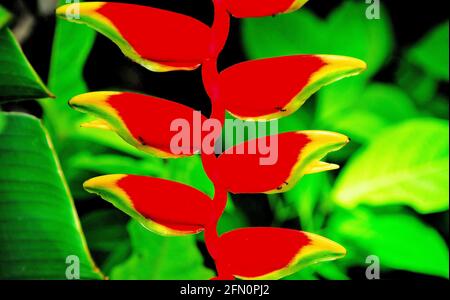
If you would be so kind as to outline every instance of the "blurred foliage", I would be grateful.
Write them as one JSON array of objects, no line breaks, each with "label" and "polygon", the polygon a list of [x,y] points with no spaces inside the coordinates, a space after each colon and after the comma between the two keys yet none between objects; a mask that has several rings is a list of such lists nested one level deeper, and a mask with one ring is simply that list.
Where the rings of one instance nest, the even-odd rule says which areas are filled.
[{"label": "blurred foliage", "polygon": [[195,236],[187,236],[172,238],[163,237],[150,232],[141,225],[135,221],[131,221],[128,225],[128,229],[131,238],[132,254],[126,261],[118,265],[112,270],[111,279],[152,279],[183,280],[204,279],[213,277],[213,272],[202,265],[203,259],[196,246]]},{"label": "blurred foliage", "polygon": [[339,177],[333,192],[337,203],[343,206],[351,208],[361,204],[368,204],[376,206],[385,205],[403,205],[412,207],[420,213],[428,213],[439,212],[448,210],[449,200],[449,189],[448,185],[449,177],[449,131],[448,122],[436,119],[415,119],[387,129],[374,136],[368,145],[353,156]]},{"label": "blurred foliage", "polygon": [[[295,129],[325,129],[345,133],[353,140],[344,150],[329,155],[328,160],[341,162],[342,170],[337,173],[307,175],[295,188],[281,196],[270,197],[276,223],[282,224],[298,215],[301,229],[320,233],[343,244],[349,250],[346,258],[300,272],[289,279],[315,279],[320,278],[343,279],[351,267],[367,268],[366,256],[378,255],[383,270],[395,269],[448,278],[448,247],[440,232],[448,236],[449,170],[449,151],[448,96],[439,90],[439,84],[448,84],[448,22],[439,25],[409,49],[395,49],[395,39],[387,11],[381,9],[381,19],[368,21],[365,16],[366,5],[355,1],[345,1],[324,19],[316,16],[306,8],[292,14],[280,15],[275,18],[245,19],[242,25],[242,41],[249,59],[296,54],[335,54],[351,56],[365,60],[368,64],[368,71],[361,76],[347,79],[324,88],[291,118],[292,123],[303,126]],[[378,82],[373,78],[388,65],[398,65],[394,82]],[[424,222],[426,214],[432,213],[441,221],[436,229]],[[402,54],[403,58],[393,57],[394,51]],[[307,112],[313,118],[305,118],[302,110]]]}]

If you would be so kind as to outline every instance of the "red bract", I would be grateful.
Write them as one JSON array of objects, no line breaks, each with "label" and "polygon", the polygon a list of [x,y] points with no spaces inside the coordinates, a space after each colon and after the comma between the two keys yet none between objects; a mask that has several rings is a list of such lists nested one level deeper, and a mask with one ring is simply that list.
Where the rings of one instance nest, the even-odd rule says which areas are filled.
[{"label": "red bract", "polygon": [[298,55],[249,61],[232,66],[220,73],[220,80],[222,91],[222,99],[227,110],[236,117],[243,119],[272,119],[286,116],[294,112],[314,93],[322,87],[342,78],[358,74],[366,68],[365,63],[360,60],[348,57],[329,55]]},{"label": "red bract", "polygon": [[[219,73],[217,69],[217,59],[228,37],[230,13],[237,17],[258,17],[291,12],[301,7],[306,0],[212,0],[214,4],[214,22],[211,28],[192,18],[164,10],[129,4],[94,2],[62,6],[56,11],[59,16],[66,17],[66,11],[79,4],[80,18],[67,18],[72,21],[89,25],[115,42],[128,57],[154,71],[189,70],[201,65],[204,87],[211,99],[212,113],[209,119],[201,115],[197,121],[193,118],[194,111],[189,107],[156,97],[124,92],[99,92],[80,95],[69,101],[74,108],[93,115],[97,118],[83,126],[114,130],[127,142],[141,150],[166,158],[189,155],[201,150],[202,143],[212,138],[203,126],[207,121],[216,120],[223,125],[226,110],[237,117],[247,119],[272,119],[285,116],[295,111],[319,88],[342,78],[358,74],[366,68],[365,62],[353,58],[329,55],[300,55],[249,61],[232,66]],[[339,166],[320,161],[327,153],[338,150],[348,142],[348,138],[340,134],[322,131],[298,131],[263,137],[234,146],[217,157],[213,154],[202,152],[203,165],[215,188],[213,199],[186,185],[156,178],[131,175],[109,175],[93,178],[84,183],[86,191],[96,193],[152,231],[165,235],[191,234],[204,230],[206,246],[215,261],[219,279],[241,278],[248,279],[262,278],[279,279],[311,264],[341,257],[346,253],[343,247],[325,238],[306,232],[277,228],[247,228],[231,231],[219,237],[216,228],[225,207],[228,193],[272,193],[283,192],[292,187],[303,175],[334,169]],[[192,139],[181,155],[173,151],[171,145],[177,132],[170,127],[176,119],[187,122]],[[266,150],[271,142],[271,137],[276,137],[275,160]],[[213,132],[212,143],[216,143],[221,133]],[[200,125],[204,131],[200,134],[194,130]]]},{"label": "red bract", "polygon": [[277,228],[261,228],[249,228],[239,229],[226,233],[221,237],[219,242],[221,253],[219,256],[220,262],[227,271],[234,276],[243,279],[278,279],[291,274],[300,269],[312,264],[341,257],[345,255],[346,251],[342,246],[325,238],[310,233],[287,229]]},{"label": "red bract", "polygon": [[308,0],[224,0],[225,3],[229,12],[235,17],[239,18],[258,17],[270,16],[273,15],[292,12],[302,7]]},{"label": "red bract", "polygon": [[284,192],[292,188],[301,177],[305,174],[335,169],[336,165],[319,162],[328,152],[335,151],[343,147],[349,141],[346,136],[335,133],[321,131],[286,132],[277,136],[277,158],[270,158],[264,148],[257,144],[270,145],[270,137],[264,137],[243,143],[229,149],[218,157],[218,167],[222,176],[221,183],[228,191],[235,193],[277,193]]},{"label": "red bract", "polygon": [[[125,55],[152,71],[191,70],[197,68],[203,60],[208,50],[210,39],[210,30],[206,25],[195,19],[176,13],[150,7],[130,4],[99,2],[81,3],[80,17],[72,21],[87,24],[116,43]],[[67,6],[62,6],[57,11],[58,15],[64,17],[67,10],[79,4],[71,4]]]},{"label": "red bract", "polygon": [[[81,111],[89,113],[100,119],[82,125],[86,127],[93,127],[112,130],[116,132],[126,141],[137,148],[155,155],[166,158],[173,157],[191,155],[201,150],[201,136],[191,139],[188,149],[182,149],[184,154],[174,153],[171,149],[171,142],[176,133],[171,127],[172,122],[177,119],[181,119],[189,123],[190,133],[190,137],[195,137],[193,119],[194,110],[186,106],[168,100],[140,94],[125,92],[94,92],[77,96],[70,100],[70,105],[74,108]],[[207,118],[197,112],[199,120],[199,127]],[[202,134],[208,134],[207,130]]]},{"label": "red bract", "polygon": [[118,175],[109,175],[92,178],[84,183],[84,188],[90,192],[96,193],[110,202],[119,209],[136,219],[148,229],[160,234],[167,235],[180,235],[196,233],[202,231],[212,210],[212,201],[208,196],[197,190],[189,186],[174,182],[157,178],[142,176],[116,174]]}]

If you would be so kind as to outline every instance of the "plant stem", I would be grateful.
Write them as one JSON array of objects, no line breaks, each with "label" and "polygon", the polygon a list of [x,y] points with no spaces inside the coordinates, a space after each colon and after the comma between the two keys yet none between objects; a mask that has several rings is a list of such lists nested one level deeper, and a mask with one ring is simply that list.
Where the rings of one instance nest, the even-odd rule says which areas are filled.
[{"label": "plant stem", "polygon": [[[209,119],[214,119],[219,121],[222,127],[225,120],[225,109],[221,99],[220,88],[220,77],[217,66],[217,60],[225,44],[228,37],[230,24],[230,18],[222,0],[213,0],[214,6],[214,21],[211,30],[211,41],[207,58],[204,60],[202,68],[202,78],[205,89],[211,101],[212,111]],[[205,154],[202,150],[202,161],[205,171],[210,179],[214,184],[215,192],[212,204],[213,208],[211,213],[210,218],[205,226],[205,241],[208,251],[215,261],[218,274],[218,279],[228,279],[232,278],[231,274],[227,272],[225,267],[221,264],[220,259],[219,237],[217,231],[217,224],[226,206],[227,200],[227,189],[220,184],[220,175],[217,166],[217,159],[214,153],[210,154]],[[214,143],[216,144],[221,135],[215,137]]]}]

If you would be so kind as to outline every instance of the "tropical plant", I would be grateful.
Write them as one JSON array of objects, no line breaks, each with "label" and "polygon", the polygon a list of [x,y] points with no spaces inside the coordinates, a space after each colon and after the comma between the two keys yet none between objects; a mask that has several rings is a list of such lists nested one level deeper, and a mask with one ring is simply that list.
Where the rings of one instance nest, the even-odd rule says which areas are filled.
[{"label": "tropical plant", "polygon": [[[377,7],[379,19],[366,19],[367,4],[358,0],[313,2],[299,10],[290,0],[217,0],[213,21],[207,1],[145,1],[145,5],[157,6],[163,9],[124,4],[111,15],[102,16],[104,3],[92,2],[60,8],[61,18],[56,18],[50,61],[47,62],[54,10],[70,1],[4,1],[0,6],[0,204],[0,279],[183,279],[234,278],[334,279],[367,278],[448,278],[448,148],[448,18],[436,5],[413,7],[405,15],[400,3],[386,2]],[[340,78],[340,73],[328,73],[340,57],[347,66],[368,64],[368,71],[318,90],[322,86]],[[127,60],[127,56],[152,69],[196,69],[190,72],[153,73]],[[332,172],[311,173],[339,167],[323,161],[324,156],[343,167]],[[341,139],[341,144],[322,149],[332,138]],[[226,129],[229,122],[243,126],[234,132]],[[73,107],[90,112],[83,115],[66,104],[71,100]],[[346,145],[346,137],[330,131],[340,132],[353,139]],[[327,264],[316,262],[343,257]],[[306,53],[332,53],[336,55],[310,55]],[[174,148],[169,146],[172,141],[181,142]],[[114,92],[86,92],[106,89]],[[107,37],[118,43],[117,50]],[[184,12],[196,18],[171,12]],[[320,66],[324,59],[332,64]],[[109,8],[122,4],[108,3]]]},{"label": "tropical plant", "polygon": [[[161,98],[127,92],[96,92],[79,95],[71,99],[69,103],[75,109],[92,114],[97,118],[83,126],[112,130],[130,144],[141,150],[163,158],[190,156],[200,151],[204,168],[214,187],[214,199],[191,187],[177,182],[152,177],[123,174],[105,175],[88,180],[83,184],[87,191],[98,194],[150,230],[163,235],[183,235],[197,233],[204,230],[206,245],[215,262],[219,279],[242,278],[281,278],[311,264],[338,258],[345,254],[345,249],[336,243],[311,233],[279,228],[240,228],[218,236],[217,225],[226,205],[228,193],[279,193],[289,190],[303,175],[335,169],[336,165],[320,161],[328,152],[335,151],[347,144],[348,137],[335,133],[322,131],[305,131],[289,132],[277,135],[279,160],[272,164],[261,164],[266,154],[259,150],[255,153],[239,153],[238,148],[250,149],[250,143],[264,143],[272,137],[259,137],[258,141],[250,140],[226,150],[217,157],[204,149],[205,143],[214,147],[222,132],[207,124],[207,120],[217,120],[222,128],[226,111],[241,119],[269,120],[286,116],[294,112],[314,93],[322,87],[342,78],[358,74],[366,68],[365,62],[348,57],[329,55],[298,55],[249,61],[232,66],[219,73],[217,67],[217,60],[228,37],[230,14],[240,18],[259,17],[291,12],[300,8],[306,1],[232,1],[214,0],[214,21],[211,28],[190,17],[151,7],[117,3],[98,2],[66,5],[58,8],[57,15],[76,22],[88,25],[112,40],[126,56],[151,71],[162,72],[195,69],[201,65],[204,87],[211,100],[212,112],[209,118],[199,117],[202,134],[196,138],[193,109]],[[189,141],[180,153],[174,150],[172,144],[178,133],[173,130],[173,122],[180,119],[187,121]]]}]

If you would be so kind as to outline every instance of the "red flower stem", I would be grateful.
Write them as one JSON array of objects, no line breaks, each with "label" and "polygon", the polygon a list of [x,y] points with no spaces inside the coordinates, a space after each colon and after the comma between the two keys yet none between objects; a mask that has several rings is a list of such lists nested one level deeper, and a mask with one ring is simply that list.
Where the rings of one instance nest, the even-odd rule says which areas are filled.
[{"label": "red flower stem", "polygon": [[[202,70],[202,76],[205,89],[211,101],[212,110],[210,119],[218,120],[223,127],[225,119],[225,109],[220,96],[220,86],[219,73],[217,67],[217,60],[225,44],[228,37],[230,24],[230,18],[222,0],[213,0],[214,8],[214,21],[212,26],[211,41],[208,56],[203,63]],[[218,278],[232,278],[231,274],[227,272],[225,267],[220,262],[219,237],[217,231],[217,224],[226,206],[227,200],[227,189],[220,185],[220,175],[216,166],[216,158],[215,154],[206,154],[202,151],[202,162],[206,173],[214,184],[215,192],[213,200],[213,209],[209,220],[205,227],[205,243],[210,254],[215,261],[218,274]],[[214,138],[216,143],[220,135]]]}]

